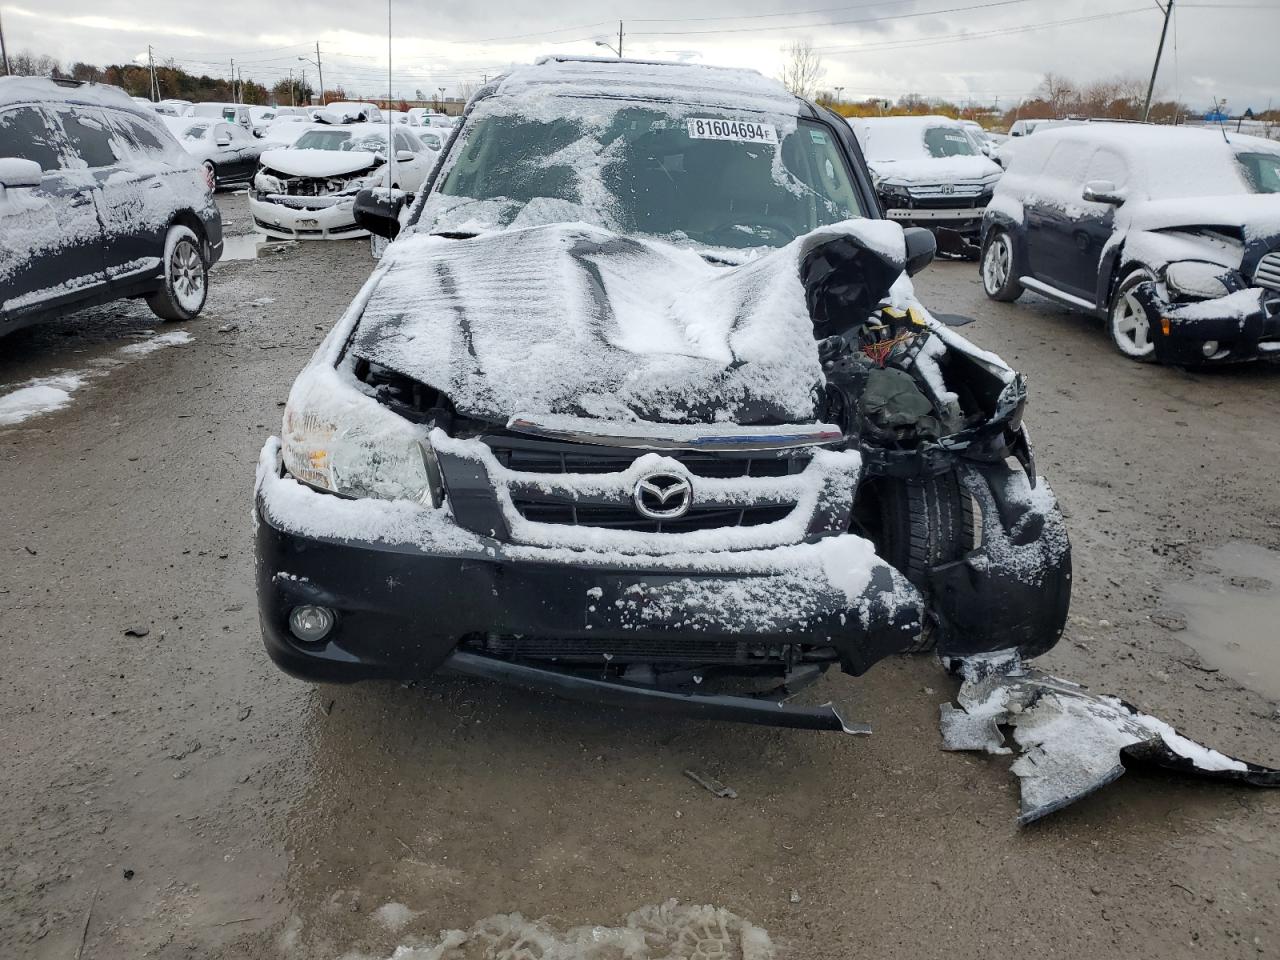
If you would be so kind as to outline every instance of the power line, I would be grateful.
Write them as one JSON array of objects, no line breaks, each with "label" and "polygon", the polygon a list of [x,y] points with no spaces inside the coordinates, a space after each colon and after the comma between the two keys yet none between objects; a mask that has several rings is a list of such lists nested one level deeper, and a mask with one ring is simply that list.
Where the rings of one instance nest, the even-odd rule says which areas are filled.
[{"label": "power line", "polygon": [[783,29],[798,29],[818,27],[828,27],[911,19],[950,13],[1009,6],[1015,4],[1030,2],[1035,0],[993,0],[991,2],[934,10],[875,17],[785,26],[748,27],[682,31],[654,31],[633,33],[633,36],[653,37],[658,36],[688,36],[710,34],[765,32]]},{"label": "power line", "polygon": [[971,40],[985,39],[1113,18],[1149,11],[1148,7],[1137,7],[1124,10],[1073,18],[981,31],[928,37],[893,40],[849,46],[841,45],[826,47],[814,47],[815,51],[828,54],[836,54],[868,50],[885,50],[929,46]]}]

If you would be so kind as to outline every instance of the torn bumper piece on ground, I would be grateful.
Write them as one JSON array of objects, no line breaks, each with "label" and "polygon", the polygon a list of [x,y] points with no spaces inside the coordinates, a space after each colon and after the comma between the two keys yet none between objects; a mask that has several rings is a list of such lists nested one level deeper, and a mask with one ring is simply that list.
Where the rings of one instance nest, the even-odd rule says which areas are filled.
[{"label": "torn bumper piece on ground", "polygon": [[[1082,686],[1026,668],[1015,654],[1004,653],[951,661],[963,677],[958,708],[946,703],[941,706],[941,727],[944,750],[1020,754],[1011,767],[1022,783],[1019,823],[1025,825],[1066,806],[1117,779],[1129,764],[1146,764],[1195,775],[1261,787],[1280,787],[1280,771],[1234,759],[1180,735],[1169,725],[1115,697],[1091,694]],[[1008,745],[1001,727],[1012,728],[1013,746]]]}]

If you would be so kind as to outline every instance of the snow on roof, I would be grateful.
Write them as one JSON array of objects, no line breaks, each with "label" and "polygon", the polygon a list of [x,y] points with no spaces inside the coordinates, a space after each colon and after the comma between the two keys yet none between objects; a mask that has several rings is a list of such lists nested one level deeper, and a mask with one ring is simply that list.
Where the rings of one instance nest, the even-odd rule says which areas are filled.
[{"label": "snow on roof", "polygon": [[697,105],[720,106],[797,115],[803,102],[785,89],[781,83],[752,70],[660,61],[577,57],[542,57],[532,65],[518,66],[497,80],[491,95],[534,101],[549,97],[592,97],[671,101]]},{"label": "snow on roof", "polygon": [[122,89],[115,86],[95,83],[57,82],[48,78],[38,77],[8,76],[0,78],[0,104],[37,101],[50,101],[67,102],[126,109],[134,113],[142,112],[142,108]]},{"label": "snow on roof", "polygon": [[1251,192],[1235,159],[1236,153],[1264,151],[1280,153],[1280,146],[1265,139],[1227,133],[1224,139],[1223,130],[1174,126],[1107,122],[1103,121],[1062,126],[1037,132],[1033,141],[1043,150],[1065,142],[1112,149],[1123,158],[1129,179],[1127,187],[1131,195],[1156,199],[1247,194]]}]

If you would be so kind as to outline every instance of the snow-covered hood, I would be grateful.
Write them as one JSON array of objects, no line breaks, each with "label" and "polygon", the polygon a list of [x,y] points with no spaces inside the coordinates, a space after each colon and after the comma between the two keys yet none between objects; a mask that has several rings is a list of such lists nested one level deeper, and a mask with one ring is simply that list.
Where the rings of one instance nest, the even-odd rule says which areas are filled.
[{"label": "snow-covered hood", "polygon": [[1130,229],[1153,230],[1193,226],[1216,226],[1240,229],[1247,243],[1272,240],[1280,237],[1280,194],[1237,194],[1235,195],[1134,201],[1122,207],[1129,216]]},{"label": "snow-covered hood", "polygon": [[927,183],[952,183],[983,180],[1002,175],[1001,167],[985,156],[955,156],[942,158],[923,158],[903,160],[883,160],[869,161],[868,165],[876,178],[889,183],[918,184]]},{"label": "snow-covered hood", "polygon": [[692,250],[582,224],[559,224],[495,232],[460,241],[411,232],[390,245],[351,342],[350,352],[442,390],[465,414],[501,423],[516,415],[570,415],[623,421],[640,419],[670,422],[807,423],[816,420],[815,402],[823,379],[800,271],[803,256],[820,243],[846,234],[899,265],[905,259],[901,227],[887,221],[859,220],[823,228],[737,267],[712,264]]},{"label": "snow-covered hood", "polygon": [[262,165],[276,172],[291,176],[316,177],[329,177],[340,176],[368,169],[378,162],[375,154],[365,151],[348,151],[287,148],[264,152],[260,158]]}]

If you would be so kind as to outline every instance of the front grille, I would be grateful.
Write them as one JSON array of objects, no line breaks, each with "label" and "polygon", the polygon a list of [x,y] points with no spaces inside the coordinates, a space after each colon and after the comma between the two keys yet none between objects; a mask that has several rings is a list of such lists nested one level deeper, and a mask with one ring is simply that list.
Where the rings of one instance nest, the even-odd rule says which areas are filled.
[{"label": "front grille", "polygon": [[1280,250],[1266,254],[1260,261],[1255,271],[1254,278],[1254,283],[1259,286],[1274,290],[1280,291]]},{"label": "front grille", "polygon": [[794,508],[794,504],[756,504],[740,507],[709,506],[703,507],[693,506],[682,517],[659,520],[651,520],[640,515],[632,505],[577,504],[567,501],[551,502],[513,496],[514,507],[527,520],[543,523],[586,526],[647,533],[676,533],[736,526],[757,526],[785,519]]},{"label": "front grille", "polygon": [[[627,470],[644,451],[610,447],[505,437],[484,437],[484,441],[502,465],[515,472],[546,474],[582,474],[615,473]],[[670,451],[663,455],[679,461],[693,476],[709,478],[776,477],[801,472],[808,461],[807,454],[777,456],[759,452],[743,453],[684,451]]]},{"label": "front grille", "polygon": [[599,663],[623,664],[633,662],[656,663],[743,663],[766,658],[770,651],[757,644],[749,644],[741,641],[688,638],[653,639],[626,638],[622,639],[598,638],[579,639],[502,636],[492,635],[468,644],[489,655],[505,657]]}]

